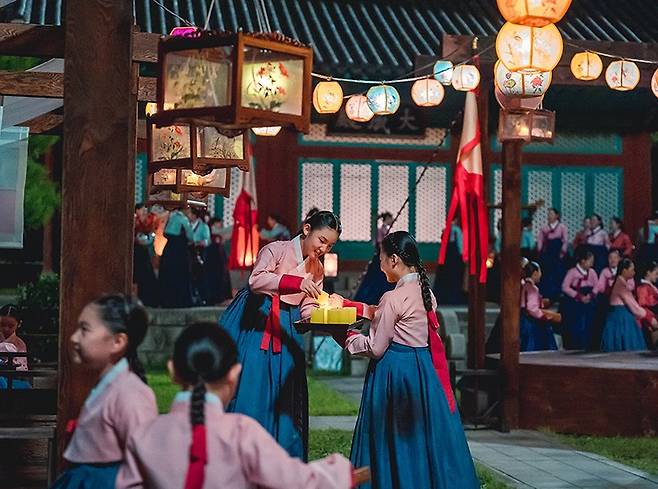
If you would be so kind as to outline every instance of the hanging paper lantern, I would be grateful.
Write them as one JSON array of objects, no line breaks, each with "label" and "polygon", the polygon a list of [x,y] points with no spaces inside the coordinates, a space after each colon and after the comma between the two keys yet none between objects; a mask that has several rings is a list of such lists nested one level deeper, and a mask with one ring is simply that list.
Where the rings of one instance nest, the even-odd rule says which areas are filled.
[{"label": "hanging paper lantern", "polygon": [[400,103],[400,99],[399,92],[393,86],[382,84],[373,87],[369,89],[366,96],[368,105],[369,107],[375,115],[388,115],[393,114],[398,110]]},{"label": "hanging paper lantern", "polygon": [[363,95],[353,95],[348,100],[345,107],[347,118],[356,122],[368,122],[373,118],[374,114],[368,105],[367,97]]},{"label": "hanging paper lantern", "polygon": [[444,85],[450,85],[452,81],[454,67],[452,62],[447,60],[438,60],[434,65],[433,71],[434,77],[439,82]]},{"label": "hanging paper lantern", "polygon": [[442,101],[444,97],[445,91],[441,83],[435,79],[425,78],[427,79],[417,80],[413,85],[411,91],[411,95],[414,102],[419,106],[423,107],[438,106]]},{"label": "hanging paper lantern", "polygon": [[463,91],[467,91],[474,90],[479,85],[480,79],[480,74],[478,68],[472,65],[461,65],[456,67],[455,67],[452,80],[452,85],[456,90]]},{"label": "hanging paper lantern", "polygon": [[611,62],[606,71],[605,75],[608,86],[612,89],[620,91],[628,91],[634,89],[640,81],[640,71],[637,65],[633,62],[622,60]]},{"label": "hanging paper lantern", "polygon": [[586,51],[584,52],[577,53],[572,57],[570,68],[576,79],[588,81],[597,79],[601,74],[603,70],[603,64],[599,54]]},{"label": "hanging paper lantern", "polygon": [[281,130],[281,126],[270,126],[266,127],[255,127],[251,129],[256,135],[261,136],[273,137],[277,135]]},{"label": "hanging paper lantern", "polygon": [[502,109],[518,109],[533,110],[538,108],[541,106],[544,96],[522,98],[517,96],[509,96],[502,93],[497,84],[494,84],[494,91],[496,100]]},{"label": "hanging paper lantern", "polygon": [[658,68],[654,73],[651,82],[651,88],[655,96],[658,97]]},{"label": "hanging paper lantern", "polygon": [[515,73],[511,72],[499,61],[497,61],[494,70],[496,84],[502,93],[507,96],[526,97],[534,97],[544,95],[550,86],[552,78],[552,72],[544,72],[532,74]]},{"label": "hanging paper lantern", "polygon": [[509,22],[522,25],[537,27],[542,27],[552,23],[557,23],[565,15],[571,4],[571,0],[497,0],[498,8],[504,18]]},{"label": "hanging paper lantern", "polygon": [[157,114],[157,104],[154,102],[148,102],[145,107],[145,114],[148,116],[153,116],[156,112]]},{"label": "hanging paper lantern", "polygon": [[507,22],[500,30],[496,39],[496,51],[499,58],[508,70],[515,72],[531,73],[552,71],[559,63],[563,50],[563,40],[556,26],[552,24],[541,27],[530,27]]},{"label": "hanging paper lantern", "polygon": [[334,81],[322,81],[317,84],[313,93],[313,103],[315,110],[319,113],[335,113],[341,108],[343,97],[343,90],[339,83]]}]

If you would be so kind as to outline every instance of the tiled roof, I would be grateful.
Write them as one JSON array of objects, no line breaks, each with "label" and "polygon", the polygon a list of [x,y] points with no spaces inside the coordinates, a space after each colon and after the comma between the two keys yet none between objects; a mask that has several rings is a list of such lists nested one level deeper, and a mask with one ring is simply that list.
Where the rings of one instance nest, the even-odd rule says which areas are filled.
[{"label": "tiled roof", "polygon": [[[316,70],[338,76],[391,78],[412,70],[416,54],[441,55],[440,41],[443,34],[454,34],[488,36],[495,35],[503,21],[497,9],[495,0],[262,0],[265,5],[272,29],[312,45],[314,49]],[[658,0],[574,0],[566,17],[558,24],[565,38],[609,41],[658,42]],[[255,7],[261,0],[216,0],[211,16],[210,27],[222,30],[260,30]],[[20,19],[25,22],[39,24],[60,24],[64,16],[63,10],[64,0],[17,0],[0,12],[5,20]],[[152,0],[133,0],[136,21],[144,32],[167,33],[182,22],[166,12]],[[168,8],[196,25],[204,24],[211,0],[157,0]]]}]

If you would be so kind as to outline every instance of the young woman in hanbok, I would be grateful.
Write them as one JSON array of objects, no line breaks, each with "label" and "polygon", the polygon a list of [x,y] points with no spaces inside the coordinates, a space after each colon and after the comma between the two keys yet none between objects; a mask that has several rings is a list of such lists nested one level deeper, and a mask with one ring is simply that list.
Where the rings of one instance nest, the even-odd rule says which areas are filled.
[{"label": "young woman in hanbok", "polygon": [[116,485],[117,489],[134,489],[147,487],[151,489],[200,489],[204,488],[245,489],[256,487],[290,489],[348,489],[352,487],[353,472],[350,462],[343,456],[335,454],[307,464],[291,456],[253,419],[245,415],[224,412],[236,391],[241,370],[236,346],[227,333],[212,323],[197,323],[185,329],[175,342],[173,356],[168,365],[171,375],[184,388],[175,397],[169,414],[158,417],[154,422],[140,427],[130,438],[127,445],[125,461],[120,469]]},{"label": "young woman in hanbok", "polygon": [[652,311],[640,306],[629,289],[627,282],[635,276],[635,266],[631,259],[625,258],[619,263],[616,279],[611,292],[609,309],[602,335],[601,350],[606,352],[619,351],[646,350],[647,346],[642,330],[642,324],[653,330],[658,329],[658,323]]},{"label": "young woman in hanbok", "polygon": [[70,338],[74,362],[80,364],[98,376],[98,382],[88,395],[77,420],[68,422],[67,431],[72,431],[72,437],[63,455],[70,467],[55,481],[53,489],[114,489],[118,471],[121,464],[128,439],[138,426],[151,422],[157,415],[155,395],[145,382],[144,372],[137,358],[137,348],[144,338],[147,330],[148,318],[146,311],[139,301],[129,296],[109,295],[93,301],[82,310],[78,320],[78,328]]},{"label": "young woman in hanbok", "polygon": [[560,220],[560,215],[556,208],[550,208],[547,215],[548,222],[541,227],[537,241],[537,248],[539,255],[539,264],[544,271],[544,275],[539,288],[542,296],[554,302],[560,295],[560,286],[564,278],[565,273],[563,260],[566,254],[568,246],[568,235],[566,226]]},{"label": "young woman in hanbok", "polygon": [[317,306],[316,299],[322,290],[324,274],[320,258],[331,249],[341,234],[341,222],[331,211],[319,211],[304,222],[301,233],[288,241],[279,241],[268,244],[259,252],[246,288],[240,291],[220,319],[220,324],[236,342],[239,354],[238,359],[243,367],[241,380],[234,399],[227,407],[227,411],[245,414],[259,422],[291,456],[306,459],[308,446],[308,396],[302,335],[295,330],[294,322],[310,315],[311,310]]},{"label": "young woman in hanbok", "polygon": [[438,323],[435,312],[436,304],[415,240],[406,231],[398,231],[388,235],[382,242],[380,265],[390,283],[396,283],[395,289],[384,294],[376,308],[368,336],[350,330],[345,341],[345,348],[349,353],[370,358],[352,445],[351,460],[354,467],[370,466],[372,482],[359,487],[381,489],[405,488],[422,489],[475,489],[480,487],[451,387],[444,349],[438,333]]},{"label": "young woman in hanbok", "polygon": [[602,219],[600,215],[593,213],[590,219],[592,228],[586,240],[586,248],[593,253],[594,259],[593,267],[597,275],[606,267],[608,252],[610,245],[609,235],[603,227]]},{"label": "young woman in hanbok", "polygon": [[465,266],[462,258],[463,242],[463,234],[459,223],[459,219],[456,217],[452,224],[446,254],[445,264],[437,266],[434,283],[432,288],[435,296],[440,298],[442,304],[462,304],[466,303],[466,295],[463,287]]},{"label": "young woman in hanbok", "polygon": [[534,262],[529,262],[524,268],[524,279],[521,291],[520,345],[520,351],[532,351],[557,350],[557,345],[549,319],[549,314],[542,309],[542,299],[537,284],[541,282],[542,272],[538,263]]},{"label": "young woman in hanbok", "polygon": [[633,244],[628,234],[623,231],[623,223],[619,217],[612,217],[610,220],[610,233],[609,235],[610,249],[618,249],[623,257],[629,257],[632,255],[634,248]]},{"label": "young woman in hanbok", "polygon": [[[637,292],[638,304],[656,317],[658,314],[658,289],[655,284],[658,279],[658,263],[651,262],[644,266],[641,275],[641,280],[636,290]],[[647,342],[650,349],[655,349],[658,345],[658,329],[652,328],[650,323],[644,322]]]},{"label": "young woman in hanbok", "polygon": [[389,212],[385,212],[378,216],[378,223],[381,219],[381,225],[378,225],[377,232],[374,242],[374,254],[371,259],[364,275],[354,296],[354,300],[368,304],[377,303],[383,294],[393,288],[387,281],[379,266],[379,260],[381,243],[385,236],[388,234],[393,222],[393,215]]},{"label": "young woman in hanbok", "polygon": [[187,216],[178,208],[169,213],[163,234],[167,239],[160,261],[158,279],[160,291],[160,305],[165,308],[181,308],[193,306],[190,244],[194,242],[193,230]]},{"label": "young woman in hanbok", "polygon": [[590,349],[596,306],[596,289],[598,281],[598,276],[592,268],[594,260],[593,253],[582,247],[577,257],[577,264],[567,272],[562,284],[563,297],[561,302],[562,328],[565,349],[580,350]]}]

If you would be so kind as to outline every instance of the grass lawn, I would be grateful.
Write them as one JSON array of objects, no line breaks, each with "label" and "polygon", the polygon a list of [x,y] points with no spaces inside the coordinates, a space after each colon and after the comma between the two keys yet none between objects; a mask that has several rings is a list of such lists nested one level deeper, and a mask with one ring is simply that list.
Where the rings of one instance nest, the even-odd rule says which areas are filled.
[{"label": "grass lawn", "polygon": [[169,412],[170,406],[175,395],[180,389],[180,387],[172,382],[167,372],[163,371],[154,371],[150,372],[147,372],[147,378],[149,385],[153,390],[156,396],[158,409],[161,414]]},{"label": "grass lawn", "polygon": [[356,415],[358,412],[358,404],[327,386],[327,385],[310,376],[308,378],[309,404],[309,412],[311,416],[341,416]]},{"label": "grass lawn", "polygon": [[654,475],[658,475],[658,438],[640,437],[600,437],[565,435],[557,434],[558,439],[565,444],[570,446],[578,450],[595,453],[606,457],[623,464],[634,467]]},{"label": "grass lawn", "polygon": [[[352,432],[341,430],[311,430],[309,436],[309,460],[313,460],[321,458],[335,452],[340,453],[349,458],[349,456],[352,439]],[[497,477],[494,473],[480,465],[476,464],[477,471],[481,484],[481,489],[508,489],[509,487]]]}]

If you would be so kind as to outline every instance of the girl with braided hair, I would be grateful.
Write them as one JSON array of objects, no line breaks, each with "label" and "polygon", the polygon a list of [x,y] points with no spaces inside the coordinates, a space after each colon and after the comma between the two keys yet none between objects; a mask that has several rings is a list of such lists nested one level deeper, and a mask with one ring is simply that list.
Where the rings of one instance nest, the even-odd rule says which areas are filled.
[{"label": "girl with braided hair", "polygon": [[388,235],[381,243],[380,266],[390,283],[396,283],[395,289],[384,294],[375,311],[368,336],[350,331],[345,341],[345,348],[349,353],[370,358],[351,451],[351,461],[354,466],[371,466],[372,487],[379,489],[408,487],[416,489],[458,488],[473,489],[480,487],[450,383],[445,352],[437,330],[436,302],[414,238],[408,232],[398,231]]},{"label": "girl with braided hair", "polygon": [[335,454],[309,464],[292,457],[253,419],[245,415],[225,412],[224,408],[234,396],[241,371],[236,346],[227,332],[210,322],[192,324],[180,334],[175,343],[173,357],[168,363],[168,368],[173,379],[183,386],[183,390],[176,395],[169,413],[142,427],[131,436],[126,449],[126,459],[120,470],[116,489],[140,488],[163,489],[244,489],[254,487],[297,489],[347,489],[352,487],[352,472],[350,462],[341,455]]},{"label": "girl with braided hair", "polygon": [[158,416],[154,392],[145,383],[144,371],[137,357],[137,348],[145,336],[148,323],[147,312],[138,299],[120,294],[102,296],[88,304],[82,311],[78,320],[78,328],[70,338],[73,362],[81,365],[98,376],[99,380],[88,396],[81,410],[78,420],[70,421],[66,431],[73,431],[72,437],[63,455],[70,466],[54,483],[54,489],[113,489],[129,436],[142,424],[147,424]]}]

